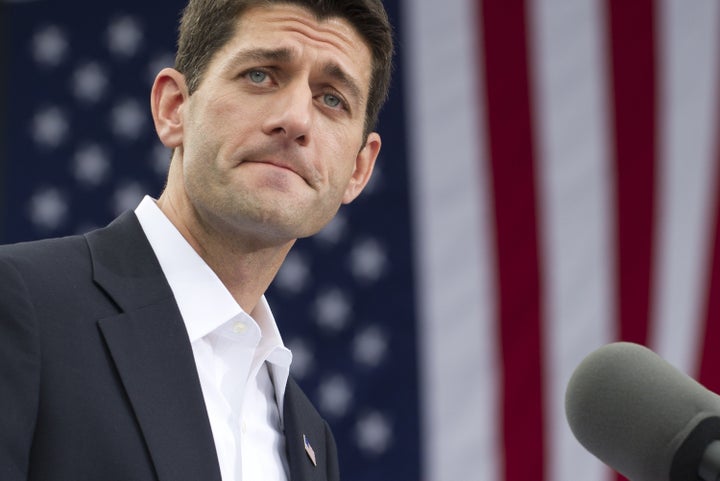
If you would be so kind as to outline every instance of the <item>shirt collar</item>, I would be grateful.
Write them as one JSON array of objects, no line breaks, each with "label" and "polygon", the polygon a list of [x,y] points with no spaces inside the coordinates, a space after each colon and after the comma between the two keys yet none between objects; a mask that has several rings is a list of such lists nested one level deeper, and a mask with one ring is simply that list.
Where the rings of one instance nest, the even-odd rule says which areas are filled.
[{"label": "shirt collar", "polygon": [[157,258],[174,295],[192,343],[208,334],[232,318],[240,315],[243,311],[212,270],[190,245],[149,196],[145,196],[135,212]]}]

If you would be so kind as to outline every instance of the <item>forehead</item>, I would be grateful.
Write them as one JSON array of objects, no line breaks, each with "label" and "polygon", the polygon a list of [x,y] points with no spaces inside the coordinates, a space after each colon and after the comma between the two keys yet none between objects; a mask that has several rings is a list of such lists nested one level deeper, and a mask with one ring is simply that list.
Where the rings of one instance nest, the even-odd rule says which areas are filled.
[{"label": "forehead", "polygon": [[335,64],[361,82],[368,89],[371,67],[371,53],[363,38],[348,21],[337,17],[317,20],[313,13],[302,7],[288,4],[250,7],[241,15],[234,35],[220,52],[220,63],[232,61],[237,52],[249,49],[289,49],[296,59],[315,62],[319,65]]}]

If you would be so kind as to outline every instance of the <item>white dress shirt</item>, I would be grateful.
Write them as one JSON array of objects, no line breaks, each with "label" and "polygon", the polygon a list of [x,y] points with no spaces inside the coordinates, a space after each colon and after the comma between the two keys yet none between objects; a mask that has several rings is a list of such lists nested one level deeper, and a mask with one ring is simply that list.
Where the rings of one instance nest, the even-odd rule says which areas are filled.
[{"label": "white dress shirt", "polygon": [[146,196],[138,206],[135,212],[173,292],[188,332],[213,435],[223,481],[287,481],[289,477],[282,423],[283,401],[292,355],[284,345],[264,295],[251,314],[245,313],[217,276],[183,237],[151,198]]}]

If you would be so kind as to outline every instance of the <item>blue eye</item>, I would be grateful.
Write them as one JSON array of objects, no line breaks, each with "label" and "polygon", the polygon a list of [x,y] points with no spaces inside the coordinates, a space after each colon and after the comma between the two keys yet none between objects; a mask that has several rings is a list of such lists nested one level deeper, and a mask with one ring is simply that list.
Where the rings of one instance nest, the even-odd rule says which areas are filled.
[{"label": "blue eye", "polygon": [[325,104],[331,107],[335,108],[341,105],[342,101],[336,96],[331,94],[325,94],[323,97]]},{"label": "blue eye", "polygon": [[264,72],[258,70],[254,70],[254,71],[249,72],[248,76],[252,83],[261,83],[267,78],[267,74]]}]

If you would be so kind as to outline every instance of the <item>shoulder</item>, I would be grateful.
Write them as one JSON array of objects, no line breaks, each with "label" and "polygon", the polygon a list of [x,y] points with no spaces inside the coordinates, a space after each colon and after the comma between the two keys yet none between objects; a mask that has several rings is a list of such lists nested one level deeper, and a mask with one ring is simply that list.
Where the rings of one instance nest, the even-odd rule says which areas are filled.
[{"label": "shoulder", "polygon": [[57,238],[53,238],[10,244],[0,245],[0,260],[9,261],[18,261],[24,259],[33,259],[40,255],[53,256],[60,253],[65,253],[69,250],[76,250],[77,246],[84,243],[82,236],[77,235],[75,236]]},{"label": "shoulder", "polygon": [[84,266],[89,266],[92,244],[96,243],[102,246],[126,243],[132,238],[142,237],[142,231],[133,212],[128,212],[107,226],[84,234],[64,237],[51,238],[13,244],[0,245],[0,265],[11,266],[23,273],[31,273],[38,271],[45,274],[57,269],[64,270],[80,269]]},{"label": "shoulder", "polygon": [[33,274],[46,273],[54,269],[65,269],[83,259],[88,257],[88,251],[87,246],[82,236],[47,239],[0,246],[0,275],[7,274],[11,270],[26,276],[32,276]]},{"label": "shoulder", "polygon": [[[52,238],[4,245],[0,245],[0,285],[6,286],[22,284],[25,291],[37,298],[50,300],[56,297],[60,300],[65,293],[92,282],[93,268],[91,239],[101,236],[105,242],[99,244],[113,243],[110,239],[118,236],[114,232],[123,230],[113,226],[115,222],[109,226],[81,235]],[[115,242],[116,246],[124,241],[120,239]]]}]

